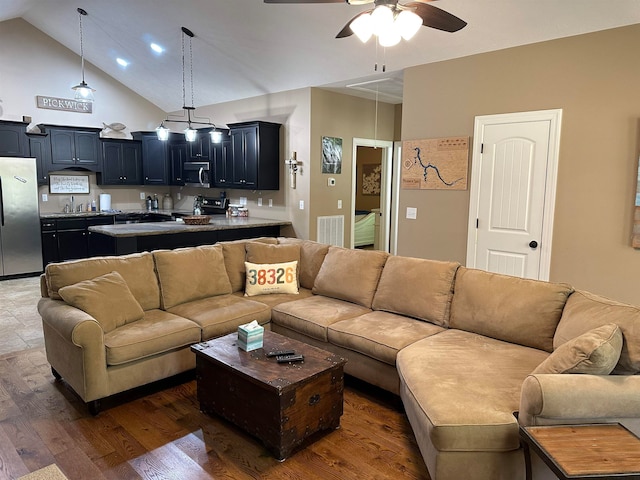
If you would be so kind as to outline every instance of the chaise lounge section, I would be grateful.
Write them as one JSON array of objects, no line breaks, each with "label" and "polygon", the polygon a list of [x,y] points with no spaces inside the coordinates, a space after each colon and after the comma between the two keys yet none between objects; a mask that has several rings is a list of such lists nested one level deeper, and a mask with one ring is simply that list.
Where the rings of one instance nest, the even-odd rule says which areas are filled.
[{"label": "chaise lounge section", "polygon": [[[393,256],[377,251],[345,249],[292,238],[264,238],[251,241],[225,242],[215,245],[50,264],[42,278],[43,294],[40,304],[48,360],[57,376],[61,376],[95,412],[101,398],[194,368],[195,361],[189,345],[238,330],[237,326],[255,319],[268,329],[331,351],[347,359],[344,372],[399,395],[432,479],[525,479],[524,455],[518,437],[518,425],[619,421],[640,433],[640,312],[637,308],[573,289],[570,285],[521,279],[465,268],[457,263]],[[283,271],[288,264],[293,281],[286,285],[269,284],[266,272],[258,279],[257,271]],[[535,478],[553,478],[542,464],[534,464]]]}]

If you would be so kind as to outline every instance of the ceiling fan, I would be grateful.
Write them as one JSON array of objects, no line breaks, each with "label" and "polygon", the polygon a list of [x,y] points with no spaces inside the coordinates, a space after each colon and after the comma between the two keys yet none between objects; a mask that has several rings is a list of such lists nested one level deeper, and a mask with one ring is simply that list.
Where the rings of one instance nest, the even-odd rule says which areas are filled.
[{"label": "ceiling fan", "polygon": [[350,5],[363,5],[373,3],[375,8],[360,13],[350,20],[335,38],[345,38],[355,33],[364,43],[368,40],[372,34],[376,35],[382,46],[389,46],[397,44],[401,38],[409,39],[415,34],[421,25],[448,32],[455,32],[465,27],[467,23],[454,15],[429,4],[432,0],[422,0],[414,1],[404,4],[399,4],[397,0],[263,0],[268,4],[295,4],[338,3],[346,3]]}]

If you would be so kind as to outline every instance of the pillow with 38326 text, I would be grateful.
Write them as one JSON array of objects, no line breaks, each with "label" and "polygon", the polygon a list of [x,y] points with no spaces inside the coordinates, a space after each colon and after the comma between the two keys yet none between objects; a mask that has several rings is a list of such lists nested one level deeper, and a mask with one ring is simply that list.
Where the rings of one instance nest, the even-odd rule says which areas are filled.
[{"label": "pillow with 38326 text", "polygon": [[246,277],[245,288],[245,296],[252,296],[279,293],[292,294],[299,294],[299,289],[297,275],[297,261],[271,264],[258,264],[249,262],[245,262]]}]

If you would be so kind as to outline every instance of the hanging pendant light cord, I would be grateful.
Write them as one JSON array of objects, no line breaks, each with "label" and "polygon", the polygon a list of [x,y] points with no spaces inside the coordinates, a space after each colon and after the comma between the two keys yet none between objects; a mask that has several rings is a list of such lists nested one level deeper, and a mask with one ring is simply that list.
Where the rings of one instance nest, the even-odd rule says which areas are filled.
[{"label": "hanging pendant light cord", "polygon": [[81,65],[82,82],[85,83],[84,68],[84,61],[83,38],[83,34],[82,19],[83,15],[87,15],[86,11],[80,8],[77,9],[79,16],[79,20],[80,42]]}]

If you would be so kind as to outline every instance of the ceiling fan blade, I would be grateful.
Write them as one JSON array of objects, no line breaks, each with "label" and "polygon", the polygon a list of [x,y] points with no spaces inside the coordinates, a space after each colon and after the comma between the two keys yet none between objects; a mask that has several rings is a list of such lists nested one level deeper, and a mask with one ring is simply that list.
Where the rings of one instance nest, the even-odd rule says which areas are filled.
[{"label": "ceiling fan blade", "polygon": [[363,15],[371,13],[374,10],[372,9],[360,13],[352,18],[345,26],[336,36],[335,38],[344,38],[353,35],[353,31],[350,27],[351,24],[354,20]]},{"label": "ceiling fan blade", "polygon": [[402,5],[416,10],[413,11],[423,19],[423,25],[429,27],[448,32],[455,32],[460,30],[466,26],[466,22],[452,14],[426,3],[416,1]]}]

